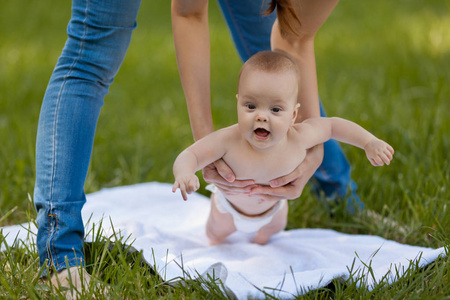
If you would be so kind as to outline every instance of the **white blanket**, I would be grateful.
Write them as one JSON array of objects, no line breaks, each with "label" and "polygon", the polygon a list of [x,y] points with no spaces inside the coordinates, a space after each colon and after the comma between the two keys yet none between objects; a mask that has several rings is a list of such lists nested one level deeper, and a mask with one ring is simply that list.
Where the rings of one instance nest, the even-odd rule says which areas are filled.
[{"label": "white blanket", "polygon": [[[249,243],[251,236],[241,233],[233,233],[226,244],[210,247],[204,232],[204,227],[209,211],[209,199],[199,194],[190,195],[189,200],[184,202],[179,195],[171,193],[171,184],[151,182],[142,184],[106,189],[87,195],[88,200],[83,210],[84,221],[91,220],[86,226],[87,231],[103,219],[102,225],[106,236],[118,231],[125,237],[131,235],[132,247],[143,251],[146,261],[155,265],[159,273],[165,280],[174,280],[180,277],[216,276],[220,278],[225,286],[240,300],[248,297],[265,298],[264,292],[279,298],[289,298],[327,285],[334,279],[347,280],[351,272],[361,279],[360,284],[364,284],[371,288],[383,280],[389,283],[394,282],[413,262],[422,267],[432,262],[445,253],[445,248],[433,249],[401,244],[375,236],[345,234],[325,229],[298,229],[285,231],[274,236],[266,246]],[[17,236],[28,244],[34,242],[25,229],[20,225],[2,228],[10,246]],[[374,276],[370,275],[366,266],[371,266]],[[111,229],[109,218],[114,225]],[[35,232],[36,228],[30,228]]]}]

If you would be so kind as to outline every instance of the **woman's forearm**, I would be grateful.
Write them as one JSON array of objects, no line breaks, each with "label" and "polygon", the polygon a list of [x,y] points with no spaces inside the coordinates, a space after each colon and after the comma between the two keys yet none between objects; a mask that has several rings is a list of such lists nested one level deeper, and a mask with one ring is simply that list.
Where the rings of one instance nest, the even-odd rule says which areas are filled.
[{"label": "woman's forearm", "polygon": [[[301,78],[299,98],[299,102],[301,105],[297,120],[299,122],[312,117],[318,117],[320,114],[318,90],[316,66],[314,48],[314,39],[316,34],[333,10],[337,4],[338,0],[317,0],[313,1],[305,0],[295,0],[290,2],[296,11],[301,23],[292,24],[293,33],[281,36],[278,22],[275,22],[272,32],[271,41],[272,49],[279,49],[287,52],[295,58],[301,73]],[[278,18],[284,17],[279,15]]]},{"label": "woman's forearm", "polygon": [[314,47],[314,43],[313,39],[301,41],[297,41],[294,43],[290,43],[275,32],[272,35],[272,49],[279,49],[288,52],[296,61],[299,67],[301,73],[300,78],[298,101],[301,105],[296,122],[301,122],[306,119],[320,116],[320,112],[317,80]]},{"label": "woman's forearm", "polygon": [[195,141],[201,138],[214,130],[212,121],[210,97],[210,47],[208,17],[208,4],[207,0],[190,1],[172,0],[172,25],[176,55],[181,81],[186,100],[192,131]]}]

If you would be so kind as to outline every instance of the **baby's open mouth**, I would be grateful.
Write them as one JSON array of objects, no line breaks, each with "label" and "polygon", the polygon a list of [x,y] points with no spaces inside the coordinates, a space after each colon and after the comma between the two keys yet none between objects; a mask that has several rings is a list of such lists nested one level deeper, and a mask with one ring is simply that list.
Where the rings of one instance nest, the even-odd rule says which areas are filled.
[{"label": "baby's open mouth", "polygon": [[257,138],[260,139],[264,140],[267,139],[270,133],[269,131],[263,128],[258,128],[254,130],[254,132]]}]

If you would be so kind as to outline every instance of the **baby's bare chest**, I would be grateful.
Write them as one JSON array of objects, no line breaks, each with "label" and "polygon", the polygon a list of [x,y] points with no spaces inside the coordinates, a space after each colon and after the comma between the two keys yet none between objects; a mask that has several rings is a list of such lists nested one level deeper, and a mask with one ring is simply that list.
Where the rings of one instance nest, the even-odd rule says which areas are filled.
[{"label": "baby's bare chest", "polygon": [[223,158],[235,173],[237,179],[241,180],[246,179],[253,179],[255,183],[264,184],[269,184],[270,180],[289,174],[303,161],[306,155],[306,150],[302,149],[291,149],[287,148],[276,153],[254,153],[237,149],[235,149],[226,154]]}]

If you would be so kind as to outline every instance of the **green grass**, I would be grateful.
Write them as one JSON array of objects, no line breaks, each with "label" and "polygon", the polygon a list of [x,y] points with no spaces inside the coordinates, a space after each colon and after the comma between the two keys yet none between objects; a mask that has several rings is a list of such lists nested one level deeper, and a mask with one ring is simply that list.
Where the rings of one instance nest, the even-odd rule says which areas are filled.
[{"label": "green grass", "polygon": [[[306,188],[300,200],[290,202],[289,228],[330,228],[349,233],[373,234],[405,243],[435,248],[450,244],[450,140],[449,136],[450,120],[450,9],[448,1],[382,1],[363,2],[342,0],[316,37],[316,52],[320,95],[329,115],[347,118],[360,124],[393,145],[396,151],[394,160],[389,167],[372,168],[362,150],[343,145],[353,168],[353,176],[359,187],[358,193],[369,209],[398,222],[400,226],[389,226],[374,218],[346,215],[342,207],[336,206],[333,218]],[[98,126],[90,170],[86,184],[86,192],[93,192],[101,188],[150,181],[172,182],[172,164],[177,154],[193,141],[179,78],[171,34],[169,1],[143,1],[137,27],[125,61],[105,101]],[[0,148],[0,226],[21,223],[35,217],[34,208],[29,200],[34,184],[34,145],[40,106],[47,83],[66,38],[65,28],[70,16],[69,2],[52,0],[36,1],[21,0],[2,3],[0,11]],[[221,296],[214,284],[207,282],[212,294],[204,290],[197,281],[183,287],[168,286],[147,267],[142,267],[139,253],[130,254],[126,245],[98,238],[87,248],[88,270],[110,285],[109,292],[112,298],[216,299]],[[351,281],[315,291],[301,298],[310,299],[374,298],[379,299],[395,298],[434,299],[450,298],[450,265],[447,257],[424,270],[411,272],[390,287],[381,285],[374,290],[360,289]],[[212,101],[215,126],[219,128],[235,123],[235,94],[240,62],[215,2],[211,0],[212,82]],[[0,297],[19,298],[58,298],[37,281],[38,263],[36,249],[32,248],[11,248],[0,255]],[[90,299],[100,291],[86,291],[85,298]]]}]

